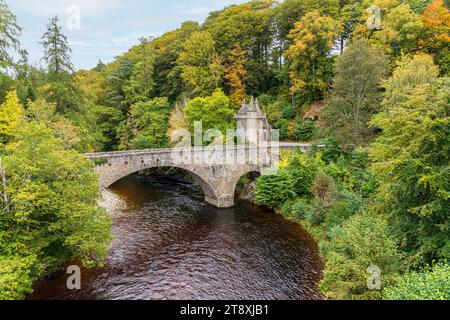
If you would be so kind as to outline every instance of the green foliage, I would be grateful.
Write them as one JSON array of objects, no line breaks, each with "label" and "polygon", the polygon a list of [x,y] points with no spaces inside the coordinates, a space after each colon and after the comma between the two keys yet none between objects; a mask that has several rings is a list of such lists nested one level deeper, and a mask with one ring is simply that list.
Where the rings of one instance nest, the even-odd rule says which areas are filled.
[{"label": "green foliage", "polygon": [[333,227],[338,226],[356,214],[360,212],[364,208],[365,204],[362,198],[355,194],[348,191],[344,191],[342,195],[342,199],[334,204],[324,220],[324,224],[327,228],[327,230],[332,230]]},{"label": "green foliage", "polygon": [[188,94],[189,98],[198,96],[203,97],[210,95],[218,88],[225,70],[224,69],[221,59],[215,51],[215,43],[209,32],[194,32],[191,36],[184,44],[179,55],[177,62],[181,70],[181,77],[187,86]]},{"label": "green foliage", "polygon": [[383,131],[370,150],[370,155],[374,162],[373,168],[380,181],[380,196],[379,210],[389,214],[396,231],[404,239],[402,248],[414,258],[410,263],[422,265],[435,260],[450,258],[450,248],[448,240],[450,236],[450,228],[448,221],[450,210],[450,166],[450,146],[448,142],[450,124],[449,91],[449,79],[438,79],[438,70],[430,56],[422,54],[402,59],[393,75],[386,83],[386,95],[383,105],[385,110],[373,118],[372,124],[381,127]]},{"label": "green foliage", "polygon": [[326,110],[324,118],[327,125],[327,133],[342,145],[358,146],[365,145],[373,136],[373,130],[368,127],[368,123],[372,116],[380,110],[381,94],[380,86],[383,79],[387,75],[388,67],[388,61],[383,52],[374,48],[365,41],[353,41],[347,48],[344,53],[337,58],[335,68],[335,73],[333,81],[333,86],[330,94],[326,101]]},{"label": "green foliage", "polygon": [[307,120],[303,122],[296,125],[294,134],[295,140],[300,141],[309,141],[314,136],[317,131],[317,129],[313,121]]},{"label": "green foliage", "polygon": [[311,225],[315,226],[323,223],[327,217],[330,210],[336,202],[341,197],[336,187],[333,179],[322,172],[319,172],[312,183],[310,190],[314,198],[311,204],[313,208],[309,212],[305,217],[306,221],[308,221]]},{"label": "green foliage", "polygon": [[284,217],[289,219],[293,219],[298,222],[299,222],[306,217],[311,214],[312,207],[307,199],[299,198],[297,199],[292,201],[288,201],[284,203],[281,207],[281,212]]},{"label": "green foliage", "polygon": [[129,145],[130,148],[135,149],[146,149],[167,147],[168,143],[166,133],[168,126],[171,108],[167,98],[157,98],[146,102],[139,102],[131,106],[127,125],[131,133],[131,137],[123,136],[121,137],[122,145]]},{"label": "green foliage", "polygon": [[117,128],[124,119],[124,117],[121,112],[118,108],[103,106],[94,106],[92,111],[96,122],[96,127],[100,134],[99,141],[102,145],[101,150],[109,151],[113,151],[118,146],[119,142],[117,138]]},{"label": "green foliage", "polygon": [[424,34],[424,29],[420,15],[412,11],[411,7],[406,3],[399,4],[397,0],[383,3],[382,12],[382,28],[373,30],[369,29],[366,24],[362,24],[355,32],[358,37],[362,37],[367,39],[377,47],[383,50],[392,57],[398,57],[402,54],[417,52],[419,48],[418,41]]},{"label": "green foliage", "polygon": [[24,296],[32,292],[33,281],[36,279],[40,272],[36,267],[38,264],[36,256],[18,257],[3,257],[0,251],[0,300],[16,300],[23,299]]},{"label": "green foliage", "polygon": [[25,111],[20,103],[15,91],[11,91],[6,97],[5,102],[0,105],[0,139],[2,143],[6,143],[12,138],[18,127],[24,119],[24,115]]},{"label": "green foliage", "polygon": [[234,112],[235,112],[234,108],[231,104],[229,99],[221,90],[217,90],[210,96],[202,98],[198,97],[188,102],[187,105],[183,111],[192,133],[193,132],[194,126],[194,122],[201,121],[203,130],[205,132],[211,129],[218,129],[223,134],[225,134],[227,129],[234,129],[235,125],[233,120]]},{"label": "green foliage", "polygon": [[66,36],[62,32],[62,28],[59,24],[58,16],[54,16],[47,26],[47,30],[42,37],[42,44],[44,48],[44,59],[47,64],[47,70],[50,76],[54,79],[64,74],[71,73],[73,70],[73,66],[70,59],[71,51]]},{"label": "green foliage", "polygon": [[383,286],[387,285],[392,282],[392,277],[397,273],[401,257],[396,247],[396,243],[391,234],[386,219],[369,212],[365,212],[354,216],[343,223],[342,227],[334,228],[329,241],[322,245],[322,251],[325,255],[326,263],[321,288],[330,299],[372,299],[381,297],[381,291],[372,291],[368,289],[367,281],[369,276],[367,269],[372,265],[378,266],[382,272]]},{"label": "green foliage", "polygon": [[146,40],[142,39],[140,46],[136,49],[137,53],[134,59],[136,62],[134,65],[128,80],[124,83],[122,87],[125,98],[128,103],[134,103],[146,101],[151,98],[154,90],[154,85],[155,85],[153,77],[154,67],[154,57],[155,55],[153,47]]},{"label": "green foliage", "polygon": [[447,263],[441,263],[434,266],[426,268],[420,272],[411,272],[398,278],[396,284],[388,287],[383,292],[383,300],[450,300],[450,265]]},{"label": "green foliage", "polygon": [[337,160],[342,154],[343,153],[338,144],[333,138],[327,138],[312,146],[311,153],[316,155],[319,151],[320,152],[322,159],[327,163],[329,163]]},{"label": "green foliage", "polygon": [[410,5],[411,9],[415,12],[419,14],[423,13],[424,9],[431,3],[434,1],[432,0],[404,0],[402,1]]},{"label": "green foliage", "polygon": [[265,206],[271,208],[275,208],[279,207],[282,203],[296,196],[294,185],[294,181],[287,171],[282,171],[275,175],[264,175],[259,178],[256,183],[256,194],[254,200],[256,204]]},{"label": "green foliage", "polygon": [[0,72],[0,104],[2,104],[8,92],[10,92],[14,83],[12,78],[6,74],[4,74]]},{"label": "green foliage", "polygon": [[272,7],[275,1],[269,0],[259,0],[246,3],[240,5],[230,6],[221,11],[211,13],[202,26],[210,33],[216,44],[217,53],[225,60],[234,49],[239,46],[245,54],[245,63],[246,75],[244,83],[248,91],[256,95],[266,91],[276,82],[271,66],[272,58],[270,52],[272,48],[273,40],[271,29]]},{"label": "green foliage", "polygon": [[319,164],[317,159],[302,155],[301,153],[297,153],[289,156],[287,160],[288,165],[284,168],[281,168],[277,174],[269,175],[264,175],[257,180],[256,185],[256,190],[255,203],[266,206],[270,208],[279,208],[288,200],[300,196],[310,195],[310,188],[317,174]]},{"label": "green foliage", "polygon": [[295,108],[291,105],[288,105],[282,109],[282,117],[287,120],[289,120],[293,119],[297,116],[297,112]]},{"label": "green foliage", "polygon": [[300,152],[296,152],[289,160],[289,163],[287,167],[287,171],[292,177],[296,195],[309,195],[311,187],[317,175],[319,167],[321,164],[319,159],[306,155],[301,154]]},{"label": "green foliage", "polygon": [[108,214],[97,204],[100,194],[97,174],[93,171],[93,163],[74,151],[64,150],[61,141],[55,138],[51,130],[35,122],[29,122],[16,131],[15,140],[6,146],[6,155],[2,160],[2,168],[5,172],[6,189],[2,189],[2,193],[9,195],[2,198],[0,218],[0,257],[6,264],[0,272],[2,286],[9,288],[5,293],[7,298],[17,298],[30,291],[32,282],[45,270],[49,270],[66,261],[79,259],[85,267],[101,266],[105,259],[111,238],[110,227],[111,223]]},{"label": "green foliage", "polygon": [[12,60],[9,49],[13,48],[17,50],[19,47],[19,38],[21,34],[22,29],[18,26],[16,17],[10,10],[5,0],[0,0],[0,68],[6,68],[12,64]]}]

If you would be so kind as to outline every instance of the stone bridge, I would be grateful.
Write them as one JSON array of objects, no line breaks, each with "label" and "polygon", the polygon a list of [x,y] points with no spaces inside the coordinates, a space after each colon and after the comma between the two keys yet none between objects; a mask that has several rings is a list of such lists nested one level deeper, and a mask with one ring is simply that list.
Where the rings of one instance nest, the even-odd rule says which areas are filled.
[{"label": "stone bridge", "polygon": [[306,144],[292,143],[280,143],[272,144],[267,143],[259,145],[242,145],[214,147],[179,148],[142,150],[115,152],[93,153],[86,156],[96,164],[95,170],[99,174],[102,187],[106,188],[128,175],[150,168],[172,167],[181,169],[189,173],[200,185],[205,195],[205,199],[209,204],[221,208],[226,208],[234,206],[234,199],[236,185],[242,176],[248,173],[257,173],[261,174],[266,171],[277,167],[281,150],[294,150],[298,149],[304,152],[310,147]]}]

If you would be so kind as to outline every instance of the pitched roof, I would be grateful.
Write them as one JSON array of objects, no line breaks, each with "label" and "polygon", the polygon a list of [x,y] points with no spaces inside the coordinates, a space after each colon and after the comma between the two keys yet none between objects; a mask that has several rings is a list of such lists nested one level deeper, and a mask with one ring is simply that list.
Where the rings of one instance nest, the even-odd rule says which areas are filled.
[{"label": "pitched roof", "polygon": [[252,96],[250,101],[248,105],[244,99],[244,101],[242,106],[238,113],[239,114],[245,114],[249,112],[257,112],[258,114],[262,114],[262,112],[259,106],[258,100],[256,99]]}]

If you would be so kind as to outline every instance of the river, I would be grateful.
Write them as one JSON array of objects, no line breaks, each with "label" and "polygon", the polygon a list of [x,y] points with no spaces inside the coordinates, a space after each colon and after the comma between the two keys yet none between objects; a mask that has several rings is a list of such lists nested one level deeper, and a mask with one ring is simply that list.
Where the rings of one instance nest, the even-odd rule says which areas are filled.
[{"label": "river", "polygon": [[66,286],[67,274],[61,273],[39,282],[29,299],[96,299],[100,300],[129,299],[251,299],[287,299],[296,300],[321,298],[317,285],[321,275],[322,267],[316,243],[308,233],[296,224],[288,221],[270,211],[254,205],[247,201],[239,200],[233,209],[216,209],[204,203],[201,189],[181,176],[171,175],[154,175],[149,177],[130,176],[118,182],[104,194],[104,204],[111,214],[113,222],[113,232],[115,236],[105,267],[101,269],[89,270],[82,269],[82,290],[69,291]]}]

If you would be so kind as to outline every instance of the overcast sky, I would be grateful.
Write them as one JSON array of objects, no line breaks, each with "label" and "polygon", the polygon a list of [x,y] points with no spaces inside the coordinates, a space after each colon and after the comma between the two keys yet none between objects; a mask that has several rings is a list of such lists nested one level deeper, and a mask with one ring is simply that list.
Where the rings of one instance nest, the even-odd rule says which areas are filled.
[{"label": "overcast sky", "polygon": [[[183,21],[191,20],[202,22],[207,16],[210,11],[218,10],[229,5],[247,2],[249,0],[7,0],[8,5],[18,18],[18,22],[24,29],[21,41],[22,46],[29,51],[31,62],[38,63],[41,59],[43,50],[39,42],[49,20],[53,16],[58,15],[67,37],[73,50],[72,59],[76,69],[86,69],[94,67],[100,59],[105,62],[110,62],[117,55],[125,52],[143,36],[159,36],[165,32],[178,28]],[[80,28],[77,28],[77,7],[81,13]]]}]

